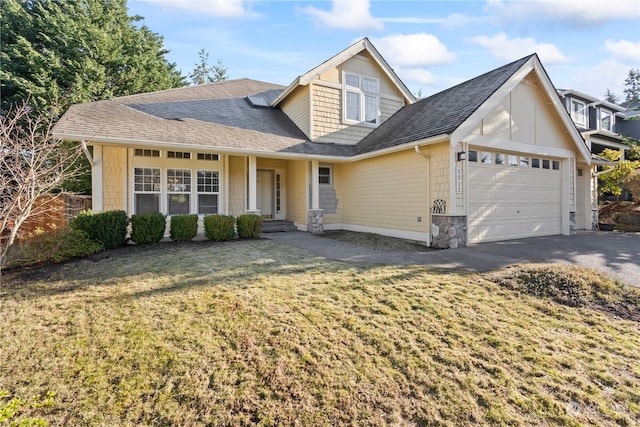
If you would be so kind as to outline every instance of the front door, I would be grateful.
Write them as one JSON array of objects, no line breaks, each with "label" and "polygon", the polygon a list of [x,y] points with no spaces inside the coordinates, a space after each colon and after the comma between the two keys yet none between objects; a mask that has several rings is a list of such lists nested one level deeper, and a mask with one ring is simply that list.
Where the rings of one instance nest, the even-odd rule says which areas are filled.
[{"label": "front door", "polygon": [[273,203],[274,199],[273,195],[274,189],[274,172],[270,170],[257,170],[257,184],[256,188],[257,192],[257,207],[260,211],[262,218],[267,219],[274,219],[274,212]]}]

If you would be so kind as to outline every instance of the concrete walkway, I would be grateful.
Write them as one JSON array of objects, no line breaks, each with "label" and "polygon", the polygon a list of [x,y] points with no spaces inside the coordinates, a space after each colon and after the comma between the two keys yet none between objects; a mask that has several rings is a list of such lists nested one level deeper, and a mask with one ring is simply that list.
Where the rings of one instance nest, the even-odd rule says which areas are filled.
[{"label": "concrete walkway", "polygon": [[317,255],[330,259],[359,263],[406,265],[415,264],[445,269],[464,269],[472,271],[487,271],[501,268],[518,263],[567,263],[597,269],[631,285],[640,286],[640,233],[593,232],[580,232],[574,236],[554,236],[506,241],[502,242],[478,244],[471,247],[447,250],[436,250],[424,252],[377,250],[301,232],[274,233],[264,234],[263,237],[305,250]]}]

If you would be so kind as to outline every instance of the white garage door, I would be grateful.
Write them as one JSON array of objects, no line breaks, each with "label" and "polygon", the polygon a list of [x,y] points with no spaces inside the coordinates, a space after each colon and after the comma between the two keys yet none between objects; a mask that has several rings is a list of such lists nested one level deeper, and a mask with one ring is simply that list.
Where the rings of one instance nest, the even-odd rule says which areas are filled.
[{"label": "white garage door", "polygon": [[469,157],[468,238],[470,243],[506,240],[510,239],[561,234],[562,228],[562,178],[559,160],[470,150]]}]

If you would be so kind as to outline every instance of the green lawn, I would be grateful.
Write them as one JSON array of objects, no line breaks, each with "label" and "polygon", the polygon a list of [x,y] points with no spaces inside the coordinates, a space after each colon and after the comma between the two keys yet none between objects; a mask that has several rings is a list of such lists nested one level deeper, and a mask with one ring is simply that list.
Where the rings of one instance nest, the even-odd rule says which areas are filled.
[{"label": "green lawn", "polygon": [[52,425],[437,425],[638,425],[640,421],[640,323],[615,317],[602,310],[570,307],[505,288],[480,275],[433,271],[424,267],[363,266],[330,261],[266,240],[255,241],[170,243],[128,248],[105,253],[109,257],[2,275],[0,330],[0,389],[8,392],[0,401],[0,420],[17,408],[10,420],[41,419]]}]

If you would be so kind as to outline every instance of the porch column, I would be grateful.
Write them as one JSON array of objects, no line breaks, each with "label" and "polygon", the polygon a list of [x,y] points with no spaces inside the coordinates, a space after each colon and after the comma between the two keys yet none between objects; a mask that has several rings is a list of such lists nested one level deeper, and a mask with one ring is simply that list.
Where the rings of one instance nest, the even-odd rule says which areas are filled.
[{"label": "porch column", "polygon": [[319,234],[323,232],[323,210],[319,208],[320,203],[319,200],[319,161],[311,161],[311,170],[311,208],[308,213],[308,221],[307,223],[308,231],[314,234]]},{"label": "porch column", "polygon": [[255,156],[249,156],[248,181],[248,206],[247,213],[257,214],[261,213],[257,209],[257,162]]}]

